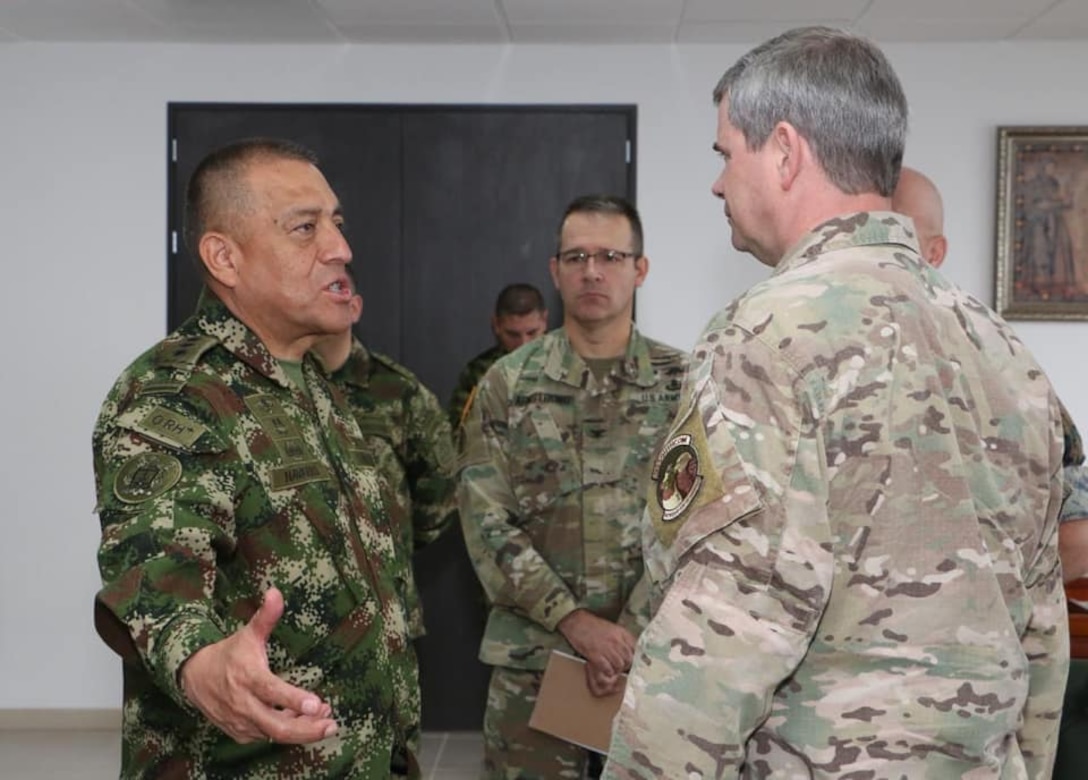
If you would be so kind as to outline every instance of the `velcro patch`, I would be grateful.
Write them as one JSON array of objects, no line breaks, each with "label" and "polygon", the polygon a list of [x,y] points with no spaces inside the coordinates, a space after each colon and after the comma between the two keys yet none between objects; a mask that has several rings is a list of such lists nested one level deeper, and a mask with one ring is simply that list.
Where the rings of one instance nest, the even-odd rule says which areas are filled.
[{"label": "velcro patch", "polygon": [[164,494],[180,480],[182,473],[182,467],[178,458],[170,454],[155,452],[144,452],[131,457],[122,464],[114,480],[113,490],[117,498],[124,503],[141,503],[158,497]]},{"label": "velcro patch", "polygon": [[152,410],[131,427],[137,431],[159,442],[179,447],[183,449],[188,449],[209,429],[203,424],[168,409],[159,407]]},{"label": "velcro patch", "polygon": [[704,505],[721,497],[723,490],[707,445],[706,435],[701,418],[696,412],[696,403],[693,397],[687,411],[680,417],[654,461],[647,500],[647,508],[658,537],[665,548],[671,547],[686,515]]}]

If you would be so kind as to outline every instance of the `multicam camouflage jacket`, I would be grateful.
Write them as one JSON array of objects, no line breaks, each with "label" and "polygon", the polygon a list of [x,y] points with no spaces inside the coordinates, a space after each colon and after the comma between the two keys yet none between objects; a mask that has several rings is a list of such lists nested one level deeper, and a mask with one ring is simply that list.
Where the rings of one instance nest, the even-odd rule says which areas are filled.
[{"label": "multicam camouflage jacket", "polygon": [[654,465],[647,514],[647,572],[665,596],[640,641],[616,723],[605,778],[871,778],[1048,777],[1053,762],[1068,659],[1068,633],[1057,549],[1057,516],[1062,490],[1062,443],[1057,400],[1045,375],[1011,329],[983,304],[952,286],[920,259],[911,223],[889,213],[862,213],[826,222],[793,247],[768,280],[755,286],[712,320],[695,352],[690,392]]},{"label": "multicam camouflage jacket", "polygon": [[495,345],[474,357],[465,367],[459,375],[456,386],[452,394],[448,409],[450,425],[455,434],[459,431],[469,406],[469,402],[479,382],[490,367],[505,354],[500,346]]},{"label": "multicam camouflage jacket", "polygon": [[[213,296],[206,292],[194,316],[125,370],[105,400],[92,438],[102,540],[98,555],[103,585],[96,598],[96,625],[104,640],[124,658],[122,778],[188,778],[419,777],[416,761],[406,745],[418,736],[418,675],[394,578],[404,563],[383,500],[384,480],[357,460],[365,445],[343,397],[309,358],[303,368],[309,393],[293,389],[286,374],[262,343]],[[312,691],[331,704],[339,732],[313,745],[237,744],[193,709],[179,687],[178,670],[190,654],[243,628],[271,586],[281,589],[287,607],[267,646],[270,669],[287,682]]]},{"label": "multicam camouflage jacket", "polygon": [[570,345],[565,329],[556,330],[500,359],[482,379],[465,424],[459,487],[461,519],[469,552],[492,607],[479,654],[484,664],[542,670],[552,648],[573,652],[555,628],[561,619],[578,607],[622,624],[637,635],[648,616],[639,527],[652,452],[674,416],[686,364],[684,353],[645,338],[633,328],[627,352],[605,378],[599,381]]},{"label": "multicam camouflage jacket", "polygon": [[[450,526],[456,515],[455,481],[452,473],[455,461],[446,414],[433,394],[410,371],[384,355],[370,352],[356,340],[347,361],[332,377],[343,388],[365,441],[365,463],[383,475],[391,487],[396,501],[395,513],[400,527],[400,540],[406,556],[435,540]],[[410,637],[415,638],[424,635],[422,606],[410,565],[399,570],[404,578],[400,585],[407,611]]]}]

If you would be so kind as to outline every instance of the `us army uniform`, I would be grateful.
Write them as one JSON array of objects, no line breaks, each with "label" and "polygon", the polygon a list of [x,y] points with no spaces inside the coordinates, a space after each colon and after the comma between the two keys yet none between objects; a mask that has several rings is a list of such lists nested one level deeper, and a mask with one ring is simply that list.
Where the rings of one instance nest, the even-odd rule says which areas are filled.
[{"label": "us army uniform", "polygon": [[[358,465],[365,444],[343,398],[309,359],[304,366],[306,393],[295,388],[264,344],[207,291],[195,315],[164,341],[137,359],[121,376],[104,403],[93,437],[98,504],[103,533],[98,559],[104,585],[96,599],[96,625],[101,635],[124,659],[122,778],[360,778],[419,777],[417,762],[406,744],[419,732],[418,675],[394,578],[403,562],[381,493],[385,484],[371,468]],[[288,683],[312,691],[330,704],[339,732],[312,745],[237,744],[192,708],[180,688],[179,668],[195,652],[240,630],[258,609],[265,591],[273,585],[282,591],[286,608],[267,645],[270,669]]]},{"label": "us army uniform", "polygon": [[888,213],[862,213],[826,222],[795,245],[767,279],[713,318],[696,350],[691,389],[654,465],[648,507],[646,568],[665,598],[639,641],[604,775],[608,778],[872,778],[1049,777],[1068,660],[1068,631],[1057,550],[1057,517],[1062,491],[1062,442],[1057,401],[1048,380],[1012,330],[984,305],[955,288],[921,260],[910,221]]},{"label": "us army uniform", "polygon": [[[383,475],[393,489],[396,516],[400,519],[399,537],[404,553],[409,559],[414,551],[437,539],[453,521],[456,509],[455,482],[453,478],[454,457],[446,414],[433,394],[409,370],[382,354],[370,352],[355,339],[348,361],[332,376],[344,390],[365,441],[365,463]],[[397,570],[403,578],[399,585],[406,605],[410,638],[417,638],[425,634],[421,602],[410,564]]]},{"label": "us army uniform", "polygon": [[470,399],[479,382],[490,367],[505,354],[501,346],[495,345],[474,357],[464,368],[459,376],[449,404],[448,413],[451,426],[454,432],[458,431],[466,414]]},{"label": "us army uniform", "polygon": [[459,492],[462,523],[470,556],[492,605],[478,657],[493,670],[484,727],[485,761],[489,777],[550,778],[580,777],[586,751],[527,728],[541,674],[552,649],[574,652],[557,630],[558,622],[579,607],[618,623],[637,635],[648,616],[639,529],[651,453],[675,415],[686,359],[678,350],[644,338],[633,327],[627,351],[600,381],[571,347],[565,329],[556,330],[500,359],[482,379],[466,422]]}]

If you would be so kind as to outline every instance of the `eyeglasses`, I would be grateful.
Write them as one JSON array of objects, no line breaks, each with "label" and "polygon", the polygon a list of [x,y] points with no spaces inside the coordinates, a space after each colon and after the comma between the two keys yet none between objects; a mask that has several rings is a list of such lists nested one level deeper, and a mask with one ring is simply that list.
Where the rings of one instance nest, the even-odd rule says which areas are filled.
[{"label": "eyeglasses", "polygon": [[569,250],[558,254],[558,261],[566,268],[586,268],[591,258],[599,266],[606,268],[618,267],[624,260],[636,257],[636,253],[610,249],[605,249],[592,252],[587,252],[580,250]]}]

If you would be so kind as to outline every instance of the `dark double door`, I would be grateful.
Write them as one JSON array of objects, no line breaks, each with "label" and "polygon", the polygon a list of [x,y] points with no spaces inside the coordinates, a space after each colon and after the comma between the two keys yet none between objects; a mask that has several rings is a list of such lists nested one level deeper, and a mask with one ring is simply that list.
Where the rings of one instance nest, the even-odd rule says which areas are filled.
[{"label": "dark double door", "polygon": [[[547,296],[553,328],[561,319],[561,307],[548,273],[548,259],[554,251],[556,222],[567,201],[593,191],[635,196],[634,156],[636,109],[630,106],[467,106],[196,104],[169,105],[168,328],[173,330],[193,309],[201,285],[197,267],[180,238],[185,184],[201,157],[219,145],[248,136],[286,137],[313,149],[344,210],[355,276],[364,299],[364,313],[355,330],[363,342],[408,366],[446,404],[462,365],[492,342],[488,321],[497,291],[510,282],[532,282]],[[460,533],[456,529],[416,555],[415,567],[423,598],[428,635],[419,644],[425,727],[431,730],[479,729],[489,671],[475,659],[483,623],[483,605]]]}]

